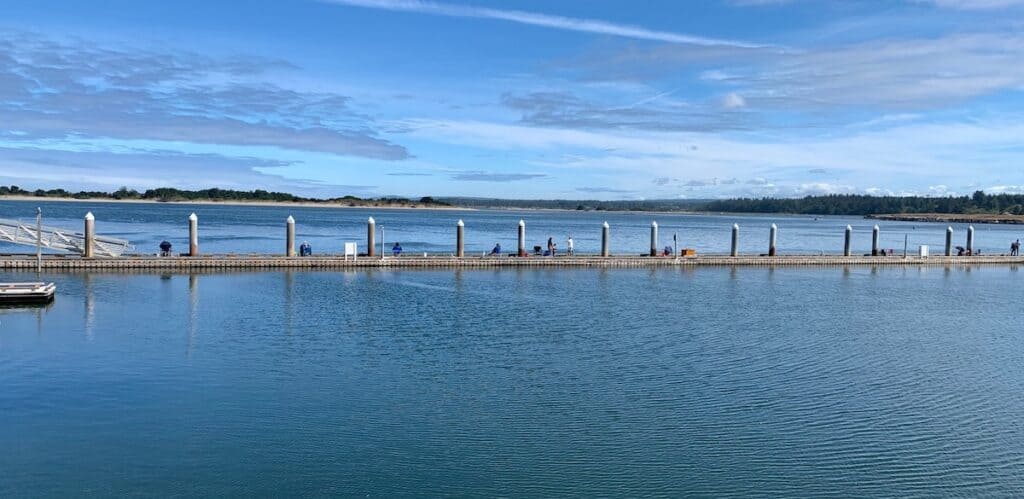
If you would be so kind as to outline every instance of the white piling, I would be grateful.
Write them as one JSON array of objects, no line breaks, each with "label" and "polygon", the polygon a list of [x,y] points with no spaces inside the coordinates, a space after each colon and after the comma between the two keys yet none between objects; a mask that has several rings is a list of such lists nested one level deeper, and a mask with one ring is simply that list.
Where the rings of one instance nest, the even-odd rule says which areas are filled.
[{"label": "white piling", "polygon": [[376,255],[376,224],[374,219],[372,216],[368,218],[367,225],[367,256],[372,257]]},{"label": "white piling", "polygon": [[738,224],[734,224],[732,228],[732,240],[730,256],[737,257],[739,254],[739,231],[740,229]]},{"label": "white piling", "polygon": [[946,232],[945,251],[945,256],[952,256],[953,244],[953,228],[949,225]]},{"label": "white piling", "polygon": [[456,240],[456,256],[460,258],[464,257],[464,223],[461,219],[457,221]]},{"label": "white piling", "polygon": [[650,248],[650,256],[657,256],[658,252],[658,225],[656,221],[653,221],[651,225]]},{"label": "white piling", "polygon": [[195,257],[199,255],[198,230],[198,216],[193,212],[189,217],[189,256]]},{"label": "white piling", "polygon": [[845,232],[844,252],[844,256],[848,257],[851,256],[852,250],[852,230],[853,230],[851,225],[847,225]]},{"label": "white piling", "polygon": [[872,233],[872,249],[871,256],[878,256],[880,248],[879,249],[880,241],[880,229],[878,225],[874,225]]},{"label": "white piling", "polygon": [[974,240],[974,236],[975,230],[973,226],[969,226],[967,230],[967,251],[969,255],[975,255]]},{"label": "white piling", "polygon": [[520,220],[518,224],[518,256],[523,257],[527,256],[526,247],[526,226],[524,220]]},{"label": "white piling", "polygon": [[84,218],[84,241],[83,256],[86,258],[93,258],[95,250],[95,220],[94,215],[89,211]]},{"label": "white piling", "polygon": [[610,227],[607,221],[603,222],[602,231],[601,256],[606,258],[610,256]]},{"label": "white piling", "polygon": [[295,247],[295,220],[291,215],[286,220],[286,256],[291,257],[296,256]]},{"label": "white piling", "polygon": [[776,256],[777,250],[777,234],[778,230],[777,225],[773,223],[770,228],[770,234],[769,249],[768,256],[772,257]]},{"label": "white piling", "polygon": [[36,261],[37,273],[41,273],[42,253],[42,213],[41,207],[37,207],[36,232]]}]

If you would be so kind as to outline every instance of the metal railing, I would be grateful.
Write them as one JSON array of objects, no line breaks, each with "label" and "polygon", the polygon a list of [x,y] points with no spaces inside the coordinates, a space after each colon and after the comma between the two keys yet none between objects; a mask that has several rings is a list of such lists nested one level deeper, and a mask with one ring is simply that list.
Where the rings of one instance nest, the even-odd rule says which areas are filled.
[{"label": "metal railing", "polygon": [[[37,230],[36,226],[24,223],[16,220],[0,219],[0,242],[36,247],[79,254],[84,254],[85,238],[83,233],[70,231],[58,228],[42,226]],[[134,249],[129,241],[105,236],[94,236],[94,251],[97,256],[110,257],[116,257]]]}]

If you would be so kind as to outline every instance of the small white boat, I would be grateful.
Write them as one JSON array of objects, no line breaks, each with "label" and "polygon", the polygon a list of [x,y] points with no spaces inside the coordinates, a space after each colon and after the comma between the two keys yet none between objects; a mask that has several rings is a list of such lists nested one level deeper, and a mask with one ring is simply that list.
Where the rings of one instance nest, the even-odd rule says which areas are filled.
[{"label": "small white boat", "polygon": [[54,283],[31,282],[29,283],[0,283],[0,305],[17,304],[45,304],[53,301],[55,295],[56,287]]}]

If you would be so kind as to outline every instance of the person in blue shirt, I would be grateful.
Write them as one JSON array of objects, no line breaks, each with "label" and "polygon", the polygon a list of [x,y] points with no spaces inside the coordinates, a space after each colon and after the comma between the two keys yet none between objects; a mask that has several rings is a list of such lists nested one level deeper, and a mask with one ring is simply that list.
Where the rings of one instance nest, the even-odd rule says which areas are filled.
[{"label": "person in blue shirt", "polygon": [[396,242],[393,247],[392,250],[394,256],[398,256],[401,254],[402,250],[400,243]]},{"label": "person in blue shirt", "polygon": [[311,248],[310,244],[306,241],[302,241],[304,242],[300,245],[299,252],[299,256],[311,256]]}]

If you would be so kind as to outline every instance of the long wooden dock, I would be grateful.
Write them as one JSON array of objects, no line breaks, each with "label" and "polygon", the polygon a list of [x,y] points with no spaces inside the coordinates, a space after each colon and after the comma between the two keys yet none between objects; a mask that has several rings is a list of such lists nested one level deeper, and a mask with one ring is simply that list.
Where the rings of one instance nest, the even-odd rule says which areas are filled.
[{"label": "long wooden dock", "polygon": [[457,257],[448,255],[420,256],[346,258],[340,255],[324,255],[308,257],[292,257],[252,254],[211,255],[191,257],[124,256],[113,258],[87,258],[72,256],[45,255],[38,263],[35,256],[22,255],[0,256],[0,270],[36,270],[37,266],[46,271],[115,270],[164,270],[299,269],[402,268],[591,267],[606,268],[685,267],[718,266],[907,266],[1024,265],[1024,257],[990,256],[945,257],[893,256],[786,255],[773,257],[752,255],[705,255],[688,257],[602,256],[591,255],[548,257]]}]

